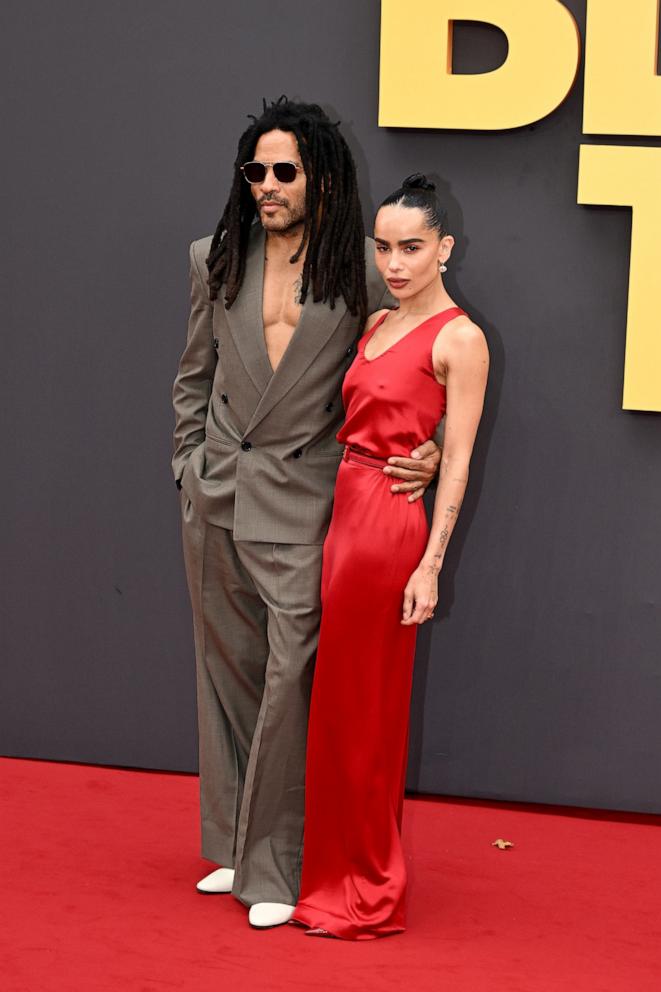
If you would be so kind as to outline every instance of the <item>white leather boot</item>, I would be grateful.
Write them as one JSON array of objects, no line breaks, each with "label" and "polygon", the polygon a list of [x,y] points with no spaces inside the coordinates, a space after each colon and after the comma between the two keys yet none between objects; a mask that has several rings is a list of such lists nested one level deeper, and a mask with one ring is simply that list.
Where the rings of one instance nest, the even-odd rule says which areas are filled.
[{"label": "white leather boot", "polygon": [[220,868],[215,870],[200,880],[196,885],[197,891],[203,894],[226,894],[231,892],[234,880],[235,872],[233,869],[225,868]]},{"label": "white leather boot", "polygon": [[290,920],[294,912],[295,907],[291,905],[278,903],[264,903],[255,903],[249,910],[249,922],[252,927],[257,928],[270,928],[285,924]]}]

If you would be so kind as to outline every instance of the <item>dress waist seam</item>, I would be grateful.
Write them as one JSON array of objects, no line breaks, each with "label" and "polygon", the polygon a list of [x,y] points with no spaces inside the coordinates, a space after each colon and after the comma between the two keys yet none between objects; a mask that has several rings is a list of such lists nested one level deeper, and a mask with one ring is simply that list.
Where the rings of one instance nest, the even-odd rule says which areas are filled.
[{"label": "dress waist seam", "polygon": [[379,456],[364,453],[356,450],[347,445],[342,456],[344,461],[356,463],[379,469],[380,470],[388,463],[386,459]]}]

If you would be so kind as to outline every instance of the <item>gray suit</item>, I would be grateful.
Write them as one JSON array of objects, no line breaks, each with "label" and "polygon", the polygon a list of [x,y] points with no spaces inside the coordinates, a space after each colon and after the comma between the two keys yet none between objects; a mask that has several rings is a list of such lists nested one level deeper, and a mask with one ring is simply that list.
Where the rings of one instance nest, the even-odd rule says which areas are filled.
[{"label": "gray suit", "polygon": [[[320,614],[321,548],[330,519],[335,478],[342,452],[334,437],[344,417],[340,391],[361,330],[341,298],[333,309],[308,297],[291,341],[274,374],[265,347],[262,313],[264,233],[258,224],[251,235],[243,288],[229,311],[221,300],[209,301],[205,264],[210,238],[191,245],[191,309],[187,342],[174,386],[175,427],[173,469],[181,488],[184,554],[193,610],[197,666],[203,856],[236,870],[234,894],[248,905],[263,901],[295,904],[298,894],[303,826],[305,751],[309,698]],[[372,242],[366,248],[369,311],[382,307],[388,297],[374,264]]]}]

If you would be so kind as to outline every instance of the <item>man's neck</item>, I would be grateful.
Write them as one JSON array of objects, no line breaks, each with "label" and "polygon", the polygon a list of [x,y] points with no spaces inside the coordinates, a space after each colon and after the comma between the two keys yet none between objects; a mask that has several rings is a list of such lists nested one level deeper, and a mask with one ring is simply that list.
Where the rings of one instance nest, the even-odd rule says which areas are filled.
[{"label": "man's neck", "polygon": [[[277,264],[288,262],[292,255],[297,251],[303,231],[302,225],[283,232],[266,232],[265,247],[266,259]],[[305,254],[305,249],[301,256],[300,261],[303,261]]]}]

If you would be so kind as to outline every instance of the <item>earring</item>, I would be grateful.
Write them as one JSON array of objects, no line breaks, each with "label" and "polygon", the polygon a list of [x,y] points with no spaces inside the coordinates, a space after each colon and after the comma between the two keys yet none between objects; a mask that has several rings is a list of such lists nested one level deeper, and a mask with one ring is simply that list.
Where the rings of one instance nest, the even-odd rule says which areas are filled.
[{"label": "earring", "polygon": [[439,263],[439,271],[440,273],[444,273],[447,271],[447,267],[441,260]]}]

